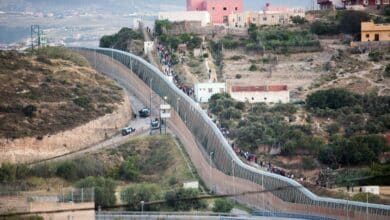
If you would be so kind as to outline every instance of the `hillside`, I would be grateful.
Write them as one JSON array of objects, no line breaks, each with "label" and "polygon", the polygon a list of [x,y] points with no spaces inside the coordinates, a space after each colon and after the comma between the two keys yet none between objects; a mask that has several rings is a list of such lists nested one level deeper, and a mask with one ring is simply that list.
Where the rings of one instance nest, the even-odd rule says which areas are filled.
[{"label": "hillside", "polygon": [[111,112],[116,109],[116,104],[122,101],[121,89],[112,82],[92,69],[84,58],[62,48],[46,48],[33,55],[1,51],[0,56],[0,96],[0,138],[7,138],[36,137],[40,139],[43,135],[52,134],[78,126]]}]

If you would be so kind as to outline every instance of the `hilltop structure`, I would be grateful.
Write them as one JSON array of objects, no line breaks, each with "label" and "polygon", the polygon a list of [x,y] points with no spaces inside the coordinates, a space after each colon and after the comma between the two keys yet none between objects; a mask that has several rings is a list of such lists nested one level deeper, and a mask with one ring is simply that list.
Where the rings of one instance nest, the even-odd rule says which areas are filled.
[{"label": "hilltop structure", "polygon": [[242,13],[243,11],[243,1],[241,0],[187,0],[187,11],[208,11],[211,17],[211,20],[213,24],[228,24],[228,18],[230,14],[237,13]]},{"label": "hilltop structure", "polygon": [[362,22],[361,25],[361,42],[378,41],[384,42],[386,41],[390,41],[390,24],[375,24],[372,22]]},{"label": "hilltop structure", "polygon": [[250,24],[254,24],[258,26],[267,25],[278,25],[287,24],[291,23],[291,18],[296,16],[305,17],[305,10],[302,8],[291,8],[283,6],[271,6],[271,4],[267,3],[262,11],[254,12],[250,12],[236,13],[229,15],[229,26],[232,27],[244,28],[249,27]]},{"label": "hilltop structure", "polygon": [[367,6],[377,6],[388,5],[390,4],[390,0],[317,0],[318,5],[319,3],[320,9],[329,9],[335,7],[343,7],[356,5]]}]

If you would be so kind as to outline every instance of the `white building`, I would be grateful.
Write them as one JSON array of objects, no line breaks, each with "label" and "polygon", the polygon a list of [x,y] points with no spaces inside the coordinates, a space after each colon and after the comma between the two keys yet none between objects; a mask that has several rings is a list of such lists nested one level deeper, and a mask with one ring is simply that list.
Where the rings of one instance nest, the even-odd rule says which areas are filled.
[{"label": "white building", "polygon": [[228,24],[230,27],[243,28],[249,27],[250,24],[254,24],[258,26],[267,25],[277,25],[288,24],[292,23],[291,18],[296,16],[305,17],[305,9],[301,8],[275,7],[267,4],[262,11],[254,12],[246,12],[233,14],[229,15],[229,20]]},{"label": "white building", "polygon": [[159,12],[158,15],[158,20],[168,20],[172,22],[191,21],[197,21],[201,22],[201,26],[204,27],[210,24],[211,24],[211,18],[209,12],[205,11],[179,11],[175,12]]},{"label": "white building", "polygon": [[212,95],[226,92],[226,84],[224,83],[196,83],[194,87],[194,92],[195,100],[200,103],[203,103],[208,102]]},{"label": "white building", "polygon": [[230,94],[232,98],[236,99],[237,101],[253,103],[263,102],[268,103],[288,103],[290,100],[290,96],[289,91],[287,85],[274,85],[270,86],[232,86],[228,89],[228,93]]}]

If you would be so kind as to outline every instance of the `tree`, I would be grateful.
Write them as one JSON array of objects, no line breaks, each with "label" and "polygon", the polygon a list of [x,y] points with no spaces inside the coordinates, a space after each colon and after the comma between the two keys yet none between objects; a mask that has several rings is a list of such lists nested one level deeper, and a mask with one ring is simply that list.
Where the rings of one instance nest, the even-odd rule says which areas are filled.
[{"label": "tree", "polygon": [[94,188],[95,204],[95,208],[102,207],[107,207],[115,205],[116,201],[115,192],[116,186],[116,182],[113,180],[109,178],[99,177],[88,177],[84,179],[79,181],[74,185],[79,188]]},{"label": "tree", "polygon": [[232,202],[225,199],[216,199],[214,202],[213,212],[225,213],[229,213],[233,208],[234,206]]},{"label": "tree", "polygon": [[30,104],[23,108],[23,114],[27,117],[31,117],[29,118],[33,117],[34,112],[38,111],[37,110],[37,107],[33,105]]},{"label": "tree", "polygon": [[56,175],[66,180],[73,180],[77,179],[77,177],[76,164],[72,161],[64,161],[59,164],[56,171]]},{"label": "tree", "polygon": [[165,19],[166,20],[156,20],[155,23],[155,32],[157,36],[160,36],[165,33],[163,32],[165,31],[171,27],[171,22]]},{"label": "tree", "polygon": [[339,12],[338,17],[338,18],[340,25],[340,31],[347,34],[358,35],[361,31],[361,22],[363,22],[370,21],[370,17],[368,13],[363,11],[347,10],[346,10]]},{"label": "tree", "polygon": [[[158,193],[158,186],[154,184],[149,184],[143,183],[127,187],[121,194],[121,200],[128,205],[129,210],[140,210],[141,208],[141,201],[147,202],[155,200],[160,199],[160,197]],[[147,210],[148,210],[151,208],[147,206],[143,207]]]},{"label": "tree", "polygon": [[199,196],[199,191],[196,189],[188,189],[180,188],[179,190],[166,192],[165,197],[168,206],[175,209],[177,211],[188,211],[192,209],[201,209],[206,207],[208,205],[202,200],[196,199],[192,199],[190,198],[195,198]]},{"label": "tree", "polygon": [[298,16],[293,16],[291,17],[291,21],[295,24],[301,24],[299,25],[307,23],[307,20],[303,17],[296,15]]},{"label": "tree", "polygon": [[310,25],[310,31],[315,34],[320,35],[330,35],[337,34],[339,33],[339,29],[338,25],[334,23],[330,23],[319,20],[315,21]]},{"label": "tree", "polygon": [[119,169],[119,175],[122,179],[127,180],[134,180],[138,178],[139,174],[139,170],[138,163],[137,164],[138,159],[134,154],[133,156],[129,156],[124,162],[123,161]]},{"label": "tree", "polygon": [[333,109],[338,109],[345,106],[353,106],[358,103],[358,96],[355,95],[343,89],[338,89],[334,88],[332,89],[324,90],[320,90],[313,93],[308,96],[306,100],[307,106],[311,108],[317,108],[324,109],[328,108]]}]

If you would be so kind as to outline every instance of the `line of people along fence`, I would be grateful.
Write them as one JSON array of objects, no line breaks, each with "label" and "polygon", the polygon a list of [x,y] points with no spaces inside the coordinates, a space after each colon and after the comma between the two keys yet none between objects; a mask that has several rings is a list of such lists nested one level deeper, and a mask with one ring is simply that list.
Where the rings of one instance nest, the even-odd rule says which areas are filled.
[{"label": "line of people along fence", "polygon": [[262,186],[266,190],[270,190],[278,188],[283,190],[272,191],[272,194],[283,201],[288,203],[306,205],[312,207],[317,207],[325,209],[346,210],[348,218],[350,211],[378,216],[390,216],[390,206],[378,204],[374,204],[321,197],[317,196],[292,179],[275,174],[259,170],[244,163],[239,159],[218,128],[201,108],[189,97],[179,89],[171,82],[166,79],[163,73],[157,68],[141,58],[126,52],[104,48],[74,48],[72,49],[93,53],[98,53],[114,59],[130,69],[147,85],[152,85],[153,91],[161,97],[165,96],[169,97],[168,102],[171,106],[177,106],[180,110],[178,114],[182,120],[186,122],[187,127],[195,138],[203,150],[209,152],[214,152],[213,162],[215,167],[227,175],[233,175],[236,177],[248,180]]}]

